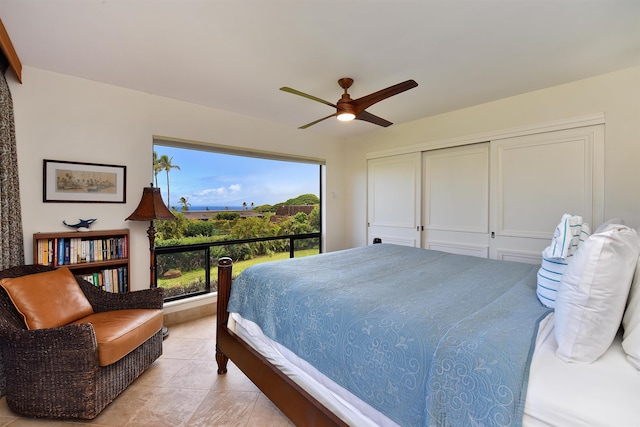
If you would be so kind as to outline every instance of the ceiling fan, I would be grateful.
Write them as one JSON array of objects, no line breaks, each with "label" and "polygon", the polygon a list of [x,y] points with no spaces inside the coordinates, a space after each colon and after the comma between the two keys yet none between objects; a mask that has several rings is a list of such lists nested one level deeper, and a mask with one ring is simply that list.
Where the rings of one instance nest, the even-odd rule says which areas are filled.
[{"label": "ceiling fan", "polygon": [[378,102],[395,95],[418,86],[414,80],[408,80],[389,87],[354,100],[350,96],[347,91],[353,83],[353,79],[346,77],[338,80],[338,84],[344,89],[341,99],[335,104],[288,87],[281,87],[280,90],[301,96],[327,105],[336,109],[335,113],[299,127],[299,129],[305,129],[324,120],[335,116],[342,121],[348,121],[356,119],[366,121],[380,126],[387,127],[393,124],[393,123],[365,111],[365,109]]}]

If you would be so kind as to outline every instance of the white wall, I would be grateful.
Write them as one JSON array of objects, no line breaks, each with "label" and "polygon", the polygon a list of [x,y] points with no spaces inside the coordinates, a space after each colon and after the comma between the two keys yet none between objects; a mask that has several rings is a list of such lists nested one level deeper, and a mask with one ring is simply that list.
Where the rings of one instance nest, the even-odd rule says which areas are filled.
[{"label": "white wall", "polygon": [[[23,67],[23,85],[7,75],[14,104],[26,262],[32,261],[32,236],[33,232],[70,231],[62,224],[63,220],[74,222],[79,218],[98,218],[92,229],[131,228],[131,272],[132,290],[148,287],[149,264],[147,230],[149,223],[128,222],[124,219],[137,207],[143,188],[152,182],[152,141],[154,135],[317,158],[326,159],[327,179],[324,190],[330,197],[325,197],[325,242],[327,251],[344,248],[343,207],[344,144],[336,139],[223,111],[46,71],[29,67]],[[42,203],[43,159],[74,161],[123,165],[127,165],[127,203],[120,204]]]},{"label": "white wall", "polygon": [[527,125],[532,125],[596,113],[605,113],[605,218],[620,217],[633,227],[640,226],[640,67],[636,67],[496,101],[387,128],[365,136],[348,140],[346,162],[350,167],[345,178],[345,198],[347,202],[345,216],[351,222],[344,228],[349,234],[345,243],[348,247],[366,245],[366,155],[373,152],[411,146],[424,147],[435,146],[447,140],[480,134],[484,134]]},{"label": "white wall", "polygon": [[[640,226],[640,168],[636,165],[640,159],[640,67],[599,76],[374,131],[365,136],[343,141],[227,112],[31,68],[24,67],[22,85],[8,78],[14,103],[21,187],[21,198],[27,262],[32,259],[32,233],[39,231],[61,231],[65,229],[60,221],[97,216],[96,229],[129,227],[132,231],[131,246],[133,257],[131,272],[134,289],[146,288],[148,280],[148,245],[146,235],[147,224],[123,221],[137,205],[143,187],[151,181],[152,136],[155,135],[326,159],[328,176],[325,188],[326,245],[328,251],[366,244],[366,153],[398,147],[435,145],[444,140],[595,113],[604,112],[606,123],[605,163],[605,218],[619,216],[635,227]],[[51,159],[127,165],[127,204],[74,204],[42,203],[42,159]]]}]

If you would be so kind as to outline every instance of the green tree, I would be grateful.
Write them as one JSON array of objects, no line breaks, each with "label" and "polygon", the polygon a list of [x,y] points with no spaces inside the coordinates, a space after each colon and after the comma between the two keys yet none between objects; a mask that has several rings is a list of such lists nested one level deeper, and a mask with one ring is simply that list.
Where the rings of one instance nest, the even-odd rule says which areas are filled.
[{"label": "green tree", "polygon": [[203,236],[201,237],[214,237],[219,234],[220,234],[217,230],[217,225],[215,221],[189,220],[187,226],[185,233],[185,237]]},{"label": "green tree", "polygon": [[269,212],[275,213],[276,212],[276,208],[273,206],[269,204],[263,204],[265,205],[260,205],[253,208],[253,210],[264,213]]},{"label": "green tree", "polygon": [[275,204],[273,208],[274,213],[278,207],[287,205],[317,205],[320,203],[319,199],[316,195],[312,194],[305,194],[292,198],[287,200],[287,201]]},{"label": "green tree", "polygon": [[293,216],[288,218],[281,223],[281,229],[280,234],[284,235],[301,234],[308,233],[312,230],[308,220],[308,216],[303,212],[298,212]]},{"label": "green tree", "polygon": [[162,168],[159,161],[157,152],[155,150],[153,153],[153,169],[155,186],[158,187],[158,175],[162,170]]},{"label": "green tree", "polygon": [[231,231],[231,237],[235,239],[258,238],[258,237],[273,236],[272,229],[268,216],[263,217],[259,217],[249,217],[237,222]]},{"label": "green tree", "polygon": [[320,230],[320,210],[319,205],[316,205],[312,211],[309,215],[309,223],[311,228],[313,232],[319,232]]},{"label": "green tree", "polygon": [[184,237],[189,221],[183,213],[179,212],[173,212],[177,220],[155,221],[154,223],[157,233],[157,240],[179,239]]},{"label": "green tree", "polygon": [[164,170],[166,172],[167,190],[167,206],[171,206],[170,201],[170,192],[169,173],[172,169],[176,169],[181,170],[180,166],[172,164],[173,157],[170,158],[166,155],[162,155],[158,160],[160,171]]},{"label": "green tree", "polygon": [[182,196],[179,200],[179,204],[181,205],[181,211],[184,212],[189,210],[189,206],[191,206],[186,197]]},{"label": "green tree", "polygon": [[[276,235],[277,228],[270,221],[270,214],[263,217],[249,217],[237,221],[231,230],[229,237],[232,239],[245,239],[272,236]],[[244,245],[244,250],[242,254],[238,259],[250,259],[256,256],[270,254],[282,250],[282,242],[256,242]]]},{"label": "green tree", "polygon": [[319,203],[319,199],[316,195],[312,194],[304,194],[297,197],[290,199],[283,203],[285,205],[314,205]]},{"label": "green tree", "polygon": [[240,214],[236,212],[220,212],[215,215],[215,219],[218,220],[235,220],[239,218],[240,218]]}]

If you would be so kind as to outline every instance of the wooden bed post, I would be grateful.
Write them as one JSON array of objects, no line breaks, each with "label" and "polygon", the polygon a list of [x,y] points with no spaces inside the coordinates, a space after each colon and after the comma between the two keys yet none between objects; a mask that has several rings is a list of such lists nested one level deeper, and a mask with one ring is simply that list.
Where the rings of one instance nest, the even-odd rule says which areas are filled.
[{"label": "wooden bed post", "polygon": [[[233,263],[231,258],[227,257],[221,257],[218,262],[218,286],[217,309],[217,328],[216,332],[218,336],[226,330],[228,318],[228,313],[227,308],[231,290],[232,280],[232,267]],[[227,371],[227,363],[229,359],[220,349],[216,342],[216,360],[218,367],[217,374],[225,374]]]},{"label": "wooden bed post", "polygon": [[314,427],[347,427],[347,424],[295,382],[280,371],[263,356],[226,327],[229,316],[227,309],[232,285],[232,260],[228,257],[223,257],[218,260],[218,288],[217,311],[216,340],[216,360],[218,367],[217,374],[227,374],[227,362],[231,360],[295,425]]}]

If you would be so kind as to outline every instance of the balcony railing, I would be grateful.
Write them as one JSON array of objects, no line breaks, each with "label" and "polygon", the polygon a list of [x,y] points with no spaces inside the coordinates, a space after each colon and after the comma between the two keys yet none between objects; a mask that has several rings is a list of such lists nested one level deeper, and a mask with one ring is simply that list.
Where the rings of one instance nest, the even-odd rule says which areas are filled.
[{"label": "balcony railing", "polygon": [[320,239],[321,233],[317,232],[284,236],[279,236],[252,238],[183,245],[159,246],[155,248],[156,286],[165,288],[165,301],[171,301],[206,294],[217,291],[217,260],[222,256],[229,256],[235,261],[234,274],[238,274],[243,268],[250,265],[288,257],[292,258],[298,255],[308,255],[320,253]]}]

